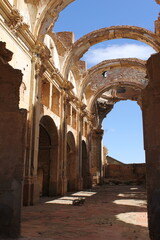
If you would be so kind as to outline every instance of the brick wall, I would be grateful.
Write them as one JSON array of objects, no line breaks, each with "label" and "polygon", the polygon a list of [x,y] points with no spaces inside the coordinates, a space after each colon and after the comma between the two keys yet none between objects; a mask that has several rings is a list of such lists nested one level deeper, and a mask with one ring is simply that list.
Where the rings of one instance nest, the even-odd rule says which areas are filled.
[{"label": "brick wall", "polygon": [[120,165],[110,164],[105,166],[105,178],[117,179],[120,180],[124,181],[133,180],[145,180],[146,172],[146,165],[144,164],[126,164]]}]

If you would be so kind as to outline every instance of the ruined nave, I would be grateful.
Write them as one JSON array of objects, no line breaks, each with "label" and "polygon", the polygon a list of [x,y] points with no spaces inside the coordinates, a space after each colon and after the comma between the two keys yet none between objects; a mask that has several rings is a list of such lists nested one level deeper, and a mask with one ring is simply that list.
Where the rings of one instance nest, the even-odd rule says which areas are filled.
[{"label": "ruined nave", "polygon": [[[102,145],[103,133],[102,124],[103,120],[112,109],[116,102],[127,100],[136,101],[141,108],[143,117],[143,125],[144,145],[146,160],[146,180],[149,239],[156,240],[160,239],[159,219],[160,215],[159,205],[160,199],[159,187],[160,183],[160,115],[159,111],[160,105],[160,16],[155,17],[153,31],[140,26],[122,25],[107,26],[87,33],[77,40],[74,39],[74,33],[69,31],[59,32],[54,32],[54,26],[60,14],[74,0],[1,0],[0,5],[0,117],[0,234],[3,238],[20,237],[22,230],[22,206],[36,206],[42,197],[49,197],[64,196],[69,192],[80,191],[101,185],[104,181],[104,171],[106,164],[106,150]],[[93,46],[99,43],[115,39],[132,39],[143,42],[153,48],[155,53],[145,60],[135,58],[107,59],[87,69],[86,62],[82,60],[83,55]],[[156,7],[160,4],[159,0],[152,0]]]}]

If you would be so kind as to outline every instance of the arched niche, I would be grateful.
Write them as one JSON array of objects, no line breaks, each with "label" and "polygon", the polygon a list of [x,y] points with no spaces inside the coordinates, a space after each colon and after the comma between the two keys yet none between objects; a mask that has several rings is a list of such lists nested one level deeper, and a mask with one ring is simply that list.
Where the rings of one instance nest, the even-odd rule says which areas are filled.
[{"label": "arched niche", "polygon": [[38,161],[37,174],[39,186],[39,190],[40,196],[50,196],[55,195],[57,194],[58,180],[58,135],[57,128],[52,118],[48,116],[43,116],[40,121],[39,138],[39,146]]},{"label": "arched niche", "polygon": [[75,139],[73,134],[70,130],[67,134],[67,159],[66,168],[67,184],[67,190],[68,192],[76,190],[76,152]]}]

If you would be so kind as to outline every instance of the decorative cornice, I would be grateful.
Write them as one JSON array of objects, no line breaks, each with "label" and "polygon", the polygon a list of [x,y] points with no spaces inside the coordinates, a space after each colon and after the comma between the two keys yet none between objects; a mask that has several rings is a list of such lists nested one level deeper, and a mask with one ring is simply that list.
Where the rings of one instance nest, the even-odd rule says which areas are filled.
[{"label": "decorative cornice", "polygon": [[63,83],[62,87],[65,91],[69,91],[73,89],[74,87],[72,83],[66,80],[64,80]]},{"label": "decorative cornice", "polygon": [[87,117],[88,121],[92,122],[95,118],[95,114],[93,113],[88,112]]},{"label": "decorative cornice", "polygon": [[8,1],[4,0],[5,1],[0,1],[0,12],[4,21],[2,24],[4,24],[11,29],[11,32],[16,36],[21,39],[22,42],[32,51],[32,50],[35,45],[35,39],[32,33],[30,32],[29,25],[28,25],[24,22],[23,21],[23,17],[17,9],[13,8],[11,4]]},{"label": "decorative cornice", "polygon": [[16,33],[19,29],[27,30],[29,29],[29,25],[27,25],[27,24],[23,22],[23,18],[20,14],[20,12],[16,9],[12,9],[11,13],[10,22],[9,20],[8,25],[12,31]]},{"label": "decorative cornice", "polygon": [[78,108],[79,106],[80,110],[84,111],[86,109],[87,105],[80,101],[78,103]]}]

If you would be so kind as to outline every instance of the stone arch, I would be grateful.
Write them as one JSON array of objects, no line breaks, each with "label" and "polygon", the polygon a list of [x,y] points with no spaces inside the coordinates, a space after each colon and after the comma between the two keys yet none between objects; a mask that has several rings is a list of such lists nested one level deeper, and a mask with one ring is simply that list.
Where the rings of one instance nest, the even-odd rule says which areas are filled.
[{"label": "stone arch", "polygon": [[[53,0],[39,1],[34,1],[28,0],[29,5],[30,4],[35,8],[36,14],[34,17],[36,19],[37,19],[35,23],[36,23],[33,31],[34,36],[38,39],[43,41],[43,39],[45,35],[49,30],[49,29],[53,28],[54,25],[57,19],[58,19],[59,13],[71,3],[75,1],[76,0],[56,0],[58,1]],[[29,15],[33,18],[33,11],[30,11]],[[159,0],[155,0],[158,4],[159,4]]]},{"label": "stone arch", "polygon": [[38,161],[37,174],[39,186],[39,191],[41,196],[50,196],[55,195],[57,194],[58,182],[58,135],[57,128],[52,118],[46,115],[42,117],[40,121],[39,142],[39,148]]},{"label": "stone arch", "polygon": [[[82,98],[83,95],[88,84],[92,84],[97,75],[100,82],[101,80],[101,85],[103,80],[105,84],[103,74],[105,72],[107,72],[114,69],[131,68],[137,69],[143,71],[145,76],[146,69],[146,65],[145,67],[146,61],[134,58],[123,58],[125,59],[120,59],[106,60],[94,66],[87,71],[85,76],[80,86],[80,93],[79,97]],[[106,81],[107,83],[107,78]]]},{"label": "stone arch", "polygon": [[[145,61],[137,59],[117,59],[113,60],[104,61],[89,70],[88,71],[82,83],[81,92],[81,99],[85,93],[87,101],[87,106],[88,110],[91,110],[95,100],[99,97],[105,92],[110,91],[108,97],[113,103],[116,96],[115,94],[117,89],[121,87],[126,86],[128,90],[132,88],[135,89],[132,98],[128,99],[136,100],[140,102],[141,96],[141,90],[147,86],[148,82],[146,71]],[[103,76],[104,70],[107,74],[106,78]]]},{"label": "stone arch", "polygon": [[45,1],[45,6],[41,7],[39,10],[38,20],[34,29],[34,36],[38,38],[39,40],[43,41],[45,35],[54,25],[58,17],[60,12],[71,3],[76,0],[56,0],[58,1],[52,0],[47,0],[49,1]]},{"label": "stone arch", "polygon": [[90,171],[88,154],[86,142],[83,139],[82,142],[82,171],[83,185],[83,189],[87,189],[91,187],[90,180]]},{"label": "stone arch", "polygon": [[76,190],[76,153],[75,138],[72,132],[70,130],[67,134],[67,161],[66,168],[67,184],[67,190],[68,192]]},{"label": "stone arch", "polygon": [[68,74],[72,65],[73,61],[77,61],[78,60],[87,52],[90,47],[98,43],[109,40],[124,38],[132,39],[136,40],[141,41],[151,46],[156,52],[160,51],[160,44],[158,36],[154,33],[146,29],[140,27],[132,26],[113,26],[111,27],[103,28],[92,32],[88,34],[85,35],[75,42],[66,59],[64,67],[64,77],[68,78]]},{"label": "stone arch", "polygon": [[[92,111],[93,106],[95,101],[104,93],[109,90],[113,88],[124,87],[136,88],[137,90],[142,91],[144,89],[144,85],[140,83],[129,82],[125,81],[121,81],[121,83],[117,82],[105,84],[107,85],[105,87],[98,90],[90,99],[88,106],[88,110],[91,111]],[[113,99],[113,101],[112,105],[113,104],[115,103]]]}]

